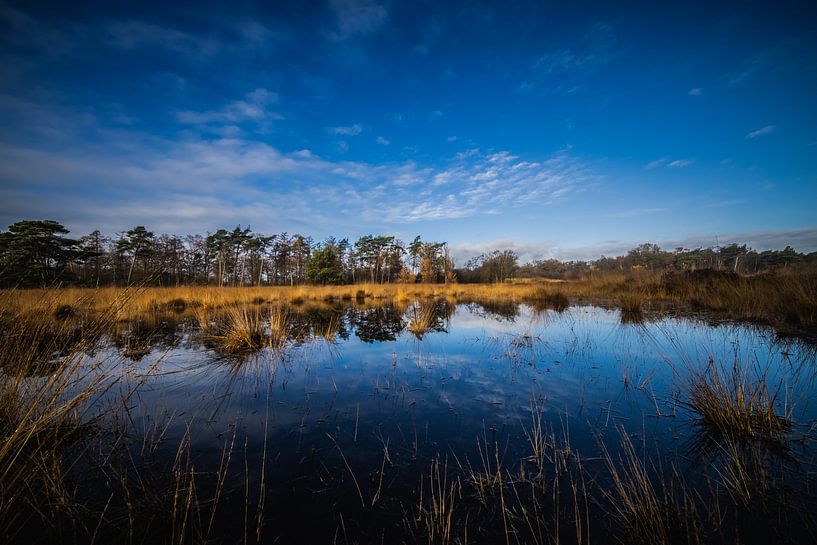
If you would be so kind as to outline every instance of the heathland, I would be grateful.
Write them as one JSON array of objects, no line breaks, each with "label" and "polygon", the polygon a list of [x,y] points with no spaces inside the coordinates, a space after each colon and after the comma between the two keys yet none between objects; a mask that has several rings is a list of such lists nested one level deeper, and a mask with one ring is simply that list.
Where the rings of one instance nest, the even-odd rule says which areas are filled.
[{"label": "heathland", "polygon": [[817,272],[809,256],[789,250],[768,253],[725,249],[665,252],[649,245],[622,257],[582,264],[537,263],[519,266],[511,252],[499,252],[457,269],[441,243],[433,253],[402,253],[392,262],[377,248],[379,236],[351,245],[330,241],[277,262],[274,250],[253,253],[243,242],[198,256],[164,239],[81,254],[74,243],[35,244],[46,225],[27,225],[4,237],[5,290],[0,291],[0,541],[12,543],[366,543],[805,543],[817,539],[815,464],[816,393]]}]

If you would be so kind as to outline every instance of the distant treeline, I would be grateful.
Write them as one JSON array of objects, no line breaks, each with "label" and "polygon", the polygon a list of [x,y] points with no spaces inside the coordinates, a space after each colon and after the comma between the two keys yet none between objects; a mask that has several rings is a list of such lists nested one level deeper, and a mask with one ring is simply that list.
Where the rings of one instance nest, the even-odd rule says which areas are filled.
[{"label": "distant treeline", "polygon": [[446,242],[425,242],[418,236],[407,244],[393,236],[363,236],[353,243],[346,239],[329,238],[319,243],[306,235],[282,233],[266,236],[238,226],[231,230],[220,229],[206,235],[156,235],[142,225],[108,238],[98,230],[79,238],[68,238],[69,231],[58,222],[50,220],[28,220],[15,223],[0,235],[0,287],[30,287],[62,285],[93,286],[139,284],[160,285],[206,284],[218,286],[320,284],[339,284],[361,282],[384,283],[501,282],[511,278],[576,278],[591,270],[627,270],[637,268],[656,270],[685,270],[707,268],[752,273],[798,263],[817,262],[817,252],[804,255],[787,246],[784,250],[759,252],[734,244],[719,248],[662,250],[655,244],[643,244],[621,257],[605,257],[592,261],[541,260],[520,265],[517,254],[510,250],[496,251],[473,258],[460,268],[455,268]]},{"label": "distant treeline", "polygon": [[588,271],[593,270],[602,271],[644,269],[655,271],[713,269],[745,274],[752,274],[800,263],[817,263],[817,252],[801,253],[788,246],[781,250],[769,250],[758,252],[744,245],[732,244],[715,248],[703,248],[689,249],[680,247],[670,251],[664,251],[657,244],[644,243],[629,251],[626,255],[615,257],[603,257],[590,261],[561,261],[553,259],[535,261],[520,266],[515,273],[515,277],[540,277],[558,279],[578,278]]}]

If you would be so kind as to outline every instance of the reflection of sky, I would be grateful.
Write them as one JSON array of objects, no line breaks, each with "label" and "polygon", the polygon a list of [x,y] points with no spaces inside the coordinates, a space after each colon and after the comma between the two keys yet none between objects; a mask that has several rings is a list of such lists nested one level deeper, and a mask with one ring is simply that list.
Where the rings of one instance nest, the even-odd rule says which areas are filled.
[{"label": "reflection of sky", "polygon": [[[149,355],[138,362],[121,361],[122,387],[139,382],[139,376],[156,364],[156,370],[128,403],[137,433],[148,433],[154,425],[164,429],[169,454],[189,427],[194,455],[200,469],[218,468],[225,442],[234,438],[248,460],[260,461],[265,442],[271,482],[290,483],[306,475],[343,469],[331,434],[350,464],[364,474],[379,469],[386,443],[395,467],[412,467],[402,485],[413,484],[432,456],[456,454],[463,465],[478,461],[477,441],[498,440],[507,464],[512,466],[527,454],[525,433],[534,400],[544,413],[546,425],[558,431],[567,426],[573,448],[589,457],[597,453],[596,433],[613,438],[615,426],[622,426],[636,437],[667,441],[666,448],[678,448],[692,433],[687,414],[677,405],[678,381],[673,379],[673,369],[705,365],[711,357],[720,362],[751,361],[769,370],[772,381],[786,380],[786,403],[813,392],[814,355],[793,345],[776,344],[771,331],[737,326],[714,326],[670,317],[641,326],[620,324],[618,312],[583,306],[558,314],[533,315],[525,306],[514,322],[478,316],[462,305],[452,316],[446,333],[429,333],[421,340],[406,332],[393,342],[363,343],[354,335],[332,346],[321,340],[297,346],[279,354],[261,353],[242,363],[227,361],[192,343]],[[805,366],[802,383],[792,381],[797,366]]]}]

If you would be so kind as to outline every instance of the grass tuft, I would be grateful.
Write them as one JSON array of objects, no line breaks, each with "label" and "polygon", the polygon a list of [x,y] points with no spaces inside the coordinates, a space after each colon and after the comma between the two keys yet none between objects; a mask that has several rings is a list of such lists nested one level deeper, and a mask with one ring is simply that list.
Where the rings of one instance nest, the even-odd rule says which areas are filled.
[{"label": "grass tuft", "polygon": [[538,287],[526,299],[533,307],[536,310],[540,310],[552,309],[558,312],[562,312],[569,308],[570,304],[569,298],[561,291],[552,291],[544,287]]},{"label": "grass tuft", "polygon": [[641,292],[634,291],[619,294],[618,299],[621,315],[621,319],[622,323],[633,323],[638,324],[643,323],[644,319],[642,307],[643,308],[645,297]]},{"label": "grass tuft", "polygon": [[740,367],[737,362],[730,366],[719,365],[711,360],[704,370],[689,369],[687,377],[687,391],[685,405],[699,416],[698,424],[713,442],[720,443],[725,440],[740,443],[760,442],[772,446],[785,444],[785,436],[793,430],[790,414],[779,415],[776,410],[777,392],[772,393],[767,383],[767,373]]}]

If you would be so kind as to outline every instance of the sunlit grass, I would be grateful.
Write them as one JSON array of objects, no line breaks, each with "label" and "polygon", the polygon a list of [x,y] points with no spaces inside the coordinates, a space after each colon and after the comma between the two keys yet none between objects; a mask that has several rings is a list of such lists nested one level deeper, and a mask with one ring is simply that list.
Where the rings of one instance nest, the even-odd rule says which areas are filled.
[{"label": "sunlit grass", "polygon": [[[574,298],[608,293],[610,302],[624,313],[642,313],[649,300],[667,295],[655,287],[656,276],[631,277],[611,275],[574,283],[481,286],[425,285],[259,288],[185,288],[118,290],[40,290],[5,292],[0,323],[0,523],[11,529],[29,523],[58,526],[54,518],[113,520],[132,531],[144,519],[137,505],[108,516],[78,497],[71,472],[92,438],[104,433],[124,442],[122,431],[87,417],[88,403],[110,386],[87,371],[87,353],[105,334],[115,341],[120,330],[125,339],[119,355],[151,350],[151,343],[139,344],[159,329],[177,326],[168,316],[191,321],[191,329],[227,352],[241,354],[287,345],[288,340],[313,335],[333,340],[346,311],[367,312],[388,309],[407,319],[407,330],[419,337],[442,327],[457,302],[477,302],[498,313],[516,314],[519,304],[565,309]],[[471,531],[509,542],[558,543],[561,535],[552,525],[563,520],[575,526],[576,543],[590,543],[587,533],[598,525],[634,543],[703,543],[722,527],[716,515],[718,498],[702,498],[698,489],[677,477],[672,460],[663,474],[622,434],[621,454],[596,457],[597,464],[587,469],[567,438],[557,440],[543,406],[536,402],[531,407],[531,420],[513,440],[527,441],[528,455],[507,461],[503,444],[478,441],[479,470],[464,462],[459,474],[437,458],[417,490],[417,504],[406,503],[411,515],[412,540],[439,543],[477,542],[468,535]],[[783,444],[794,427],[790,410],[761,370],[712,363],[704,369],[684,371],[681,397],[696,419],[696,432],[718,444],[717,482],[741,510],[778,491],[777,476],[771,475],[765,453],[741,447],[746,443]],[[142,501],[165,515],[167,542],[209,540],[235,445],[226,441],[214,493],[204,494],[197,483],[210,468],[196,468],[188,434],[183,437],[171,466],[154,489],[151,481],[121,477],[144,472],[145,459],[131,460],[127,470],[100,465],[100,474],[111,475],[120,509],[138,491]],[[388,504],[389,484],[384,453],[377,489],[378,506]],[[514,349],[531,351],[531,337],[527,333],[514,340]],[[590,509],[604,509],[601,517],[590,522]],[[358,462],[351,458],[346,469],[358,472]],[[470,517],[479,517],[484,528],[473,526]],[[320,319],[308,318],[310,311],[320,315]]]},{"label": "sunlit grass", "polygon": [[613,300],[626,313],[637,315],[647,301],[682,302],[701,308],[725,312],[740,318],[761,319],[807,327],[817,325],[817,272],[809,267],[788,271],[784,270],[749,277],[711,271],[657,273],[643,270],[627,271],[593,272],[578,280],[555,282],[535,281],[522,283],[480,284],[366,284],[327,286],[220,287],[206,286],[189,286],[158,288],[123,288],[109,287],[97,289],[66,288],[45,290],[13,290],[5,292],[6,302],[21,313],[37,311],[62,317],[115,307],[127,315],[161,308],[178,310],[201,305],[213,308],[234,304],[300,304],[337,301],[356,301],[359,305],[369,300],[401,302],[429,298],[444,298],[454,302],[502,301],[527,302],[540,308],[564,309],[575,299]]},{"label": "sunlit grass", "polygon": [[704,370],[689,369],[686,376],[687,388],[685,404],[697,415],[699,424],[714,438],[741,442],[752,441],[762,441],[768,443],[781,442],[784,436],[791,431],[792,425],[790,414],[778,414],[777,404],[779,392],[770,390],[767,380],[766,373],[749,367],[740,366],[737,362],[731,365],[724,365],[711,361]]}]

